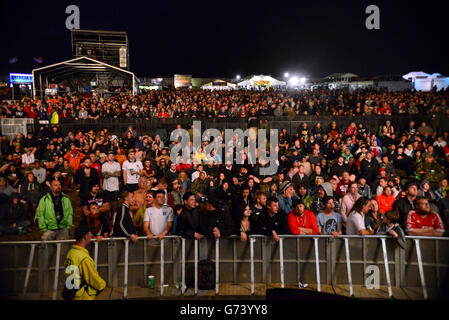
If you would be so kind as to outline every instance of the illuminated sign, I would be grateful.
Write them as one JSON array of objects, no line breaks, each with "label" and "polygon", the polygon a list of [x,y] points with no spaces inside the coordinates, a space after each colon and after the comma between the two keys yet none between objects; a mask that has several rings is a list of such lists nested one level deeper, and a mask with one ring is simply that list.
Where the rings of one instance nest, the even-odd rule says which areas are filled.
[{"label": "illuminated sign", "polygon": [[192,84],[192,76],[190,75],[175,75],[174,78],[174,84],[175,88],[181,88],[190,87]]},{"label": "illuminated sign", "polygon": [[31,74],[24,74],[14,73],[10,73],[10,83],[29,83],[33,83],[33,75]]}]

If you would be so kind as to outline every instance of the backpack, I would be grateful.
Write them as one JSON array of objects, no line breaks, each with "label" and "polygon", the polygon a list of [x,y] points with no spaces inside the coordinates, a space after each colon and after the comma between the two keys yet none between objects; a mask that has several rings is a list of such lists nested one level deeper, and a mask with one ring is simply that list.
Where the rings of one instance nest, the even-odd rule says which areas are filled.
[{"label": "backpack", "polygon": [[[215,264],[210,260],[200,260],[198,263],[198,290],[210,290],[215,289]],[[191,276],[186,280],[186,288],[194,288],[195,285],[194,280],[194,264],[185,272]]]}]

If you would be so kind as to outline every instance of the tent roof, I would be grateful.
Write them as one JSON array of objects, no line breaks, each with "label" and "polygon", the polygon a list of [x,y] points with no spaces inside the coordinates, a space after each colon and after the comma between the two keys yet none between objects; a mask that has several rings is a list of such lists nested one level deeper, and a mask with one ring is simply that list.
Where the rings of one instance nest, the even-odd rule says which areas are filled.
[{"label": "tent roof", "polygon": [[421,77],[427,77],[431,76],[430,74],[420,71],[416,72],[411,72],[407,74],[402,76],[404,79],[409,80],[416,79],[414,78]]},{"label": "tent roof", "polygon": [[238,85],[245,85],[252,84],[252,82],[257,81],[262,81],[260,80],[267,81],[271,81],[269,82],[275,84],[280,85],[286,85],[286,82],[278,80],[270,76],[262,75],[255,75],[246,80],[239,82]]},{"label": "tent roof", "polygon": [[360,76],[352,73],[334,73],[332,74],[331,74],[325,77],[326,78],[335,78],[348,77],[352,78],[354,77],[358,77]]},{"label": "tent roof", "polygon": [[33,74],[38,73],[45,75],[51,76],[55,78],[68,75],[79,72],[91,72],[116,71],[125,73],[135,77],[134,73],[100,61],[95,60],[91,58],[84,56],[64,61],[54,64],[38,68],[32,70]]}]

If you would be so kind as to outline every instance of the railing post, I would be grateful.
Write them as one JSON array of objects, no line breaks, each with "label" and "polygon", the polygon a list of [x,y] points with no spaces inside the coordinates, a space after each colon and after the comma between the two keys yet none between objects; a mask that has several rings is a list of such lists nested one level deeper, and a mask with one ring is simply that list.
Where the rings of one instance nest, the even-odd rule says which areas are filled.
[{"label": "railing post", "polygon": [[123,298],[125,299],[127,298],[128,284],[128,256],[129,244],[129,240],[125,240],[125,256],[124,275],[124,294]]},{"label": "railing post", "polygon": [[254,238],[250,238],[250,258],[251,276],[251,294],[254,295],[255,288],[254,269],[254,244],[255,240]]},{"label": "railing post", "polygon": [[97,268],[98,252],[98,241],[95,241],[94,244],[94,260],[95,268]]},{"label": "railing post", "polygon": [[284,288],[284,267],[283,250],[283,240],[285,240],[281,237],[279,240],[279,245],[280,263],[280,272],[281,284],[281,288]]},{"label": "railing post", "polygon": [[318,292],[321,292],[320,274],[319,261],[319,257],[318,238],[314,238],[315,255],[316,265],[316,272],[317,284]]},{"label": "railing post", "polygon": [[218,237],[215,242],[216,248],[215,247],[216,253],[216,258],[215,256],[216,262],[215,260],[216,268],[215,267],[216,276],[215,274],[216,280],[216,284],[215,282],[216,287],[216,291],[215,292],[217,296],[219,293],[219,241],[220,241]]},{"label": "railing post", "polygon": [[163,296],[164,290],[164,239],[161,239],[160,258],[160,295]]},{"label": "railing post", "polygon": [[25,297],[26,291],[27,289],[30,276],[32,265],[34,258],[36,244],[32,244],[31,247],[29,256],[27,269],[25,279],[22,295],[22,299],[26,298]]},{"label": "railing post", "polygon": [[186,286],[185,281],[185,238],[183,238],[181,239],[182,245],[182,281],[181,294],[183,295],[185,291]]},{"label": "railing post", "polygon": [[40,247],[39,262],[39,268],[40,290],[42,295],[43,295],[47,294],[48,290],[48,268],[49,264],[48,249],[48,245],[44,242],[42,242]]},{"label": "railing post", "polygon": [[427,300],[428,298],[427,291],[424,274],[422,262],[421,252],[419,239],[414,239],[415,241],[417,258],[418,262],[419,272],[422,286],[424,299]]},{"label": "railing post", "polygon": [[194,273],[195,278],[194,290],[195,296],[198,292],[198,241],[196,238],[194,241],[194,256],[195,274]]},{"label": "railing post", "polygon": [[61,243],[57,243],[57,249],[55,259],[55,272],[53,290],[53,296],[52,300],[56,300],[57,293],[57,289],[59,273],[60,255],[61,247]]},{"label": "railing post", "polygon": [[344,238],[345,249],[346,255],[346,259],[348,278],[348,283],[350,291],[350,296],[352,296],[354,295],[353,290],[352,277],[350,259],[350,254],[349,247],[348,238]]},{"label": "railing post", "polygon": [[393,297],[391,285],[389,269],[389,265],[386,247],[386,240],[385,238],[381,238],[382,249],[383,253],[384,261],[386,276],[387,283],[388,289],[389,298],[391,298]]}]

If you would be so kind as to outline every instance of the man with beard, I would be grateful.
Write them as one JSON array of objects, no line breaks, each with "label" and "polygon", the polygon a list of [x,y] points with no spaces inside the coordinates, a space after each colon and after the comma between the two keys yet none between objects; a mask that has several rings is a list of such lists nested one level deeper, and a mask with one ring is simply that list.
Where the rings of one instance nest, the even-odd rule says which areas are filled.
[{"label": "man with beard", "polygon": [[326,196],[323,200],[324,205],[324,209],[317,215],[318,233],[322,235],[332,235],[335,237],[342,234],[342,226],[343,220],[341,215],[334,211],[335,206],[333,197]]},{"label": "man with beard", "polygon": [[437,213],[432,211],[429,202],[426,198],[422,197],[418,197],[415,201],[415,209],[408,212],[405,221],[405,225],[407,234],[411,236],[429,236],[442,237],[445,232],[444,226],[441,217]]}]

